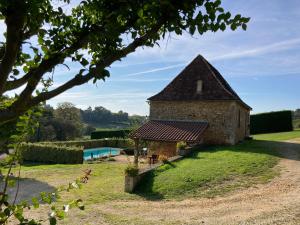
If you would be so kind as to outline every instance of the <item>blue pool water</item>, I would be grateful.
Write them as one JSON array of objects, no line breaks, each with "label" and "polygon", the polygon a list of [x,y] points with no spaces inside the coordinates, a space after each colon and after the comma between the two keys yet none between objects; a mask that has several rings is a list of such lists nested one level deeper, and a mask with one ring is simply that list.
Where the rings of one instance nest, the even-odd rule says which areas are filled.
[{"label": "blue pool water", "polygon": [[102,148],[97,148],[85,149],[84,152],[84,160],[92,159],[91,158],[93,155],[93,158],[99,158],[104,156],[115,155],[119,155],[121,149],[116,148],[104,147],[100,147]]}]

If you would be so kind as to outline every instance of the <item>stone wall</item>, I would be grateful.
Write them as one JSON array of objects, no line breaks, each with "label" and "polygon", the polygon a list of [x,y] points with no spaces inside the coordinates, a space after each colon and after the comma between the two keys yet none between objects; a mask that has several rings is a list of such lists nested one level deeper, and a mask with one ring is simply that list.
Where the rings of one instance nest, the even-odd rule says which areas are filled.
[{"label": "stone wall", "polygon": [[[172,120],[205,121],[209,123],[209,126],[205,132],[203,138],[205,144],[234,144],[241,140],[245,138],[245,128],[244,126],[238,127],[238,110],[241,109],[241,124],[246,124],[244,120],[246,117],[246,112],[247,110],[235,101],[150,101],[150,119],[165,120]],[[242,131],[243,127],[244,127],[243,133]]]},{"label": "stone wall", "polygon": [[[239,104],[237,102],[236,110],[237,122],[236,127],[237,127],[235,131],[236,139],[237,139],[236,142],[244,140],[244,139],[250,135],[250,111],[246,109]],[[240,119],[240,121],[240,122],[237,121]],[[240,116],[240,118],[239,119],[239,114]]]},{"label": "stone wall", "polygon": [[149,146],[149,150],[148,154],[150,155],[155,154],[160,156],[164,156],[168,158],[177,155],[176,142],[150,142]]}]

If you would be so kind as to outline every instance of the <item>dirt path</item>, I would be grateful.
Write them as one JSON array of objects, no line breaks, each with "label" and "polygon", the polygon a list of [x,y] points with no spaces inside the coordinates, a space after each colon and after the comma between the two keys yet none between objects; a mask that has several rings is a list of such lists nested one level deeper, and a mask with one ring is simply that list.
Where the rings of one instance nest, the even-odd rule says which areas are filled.
[{"label": "dirt path", "polygon": [[96,205],[96,212],[108,215],[114,215],[115,217],[137,222],[132,224],[138,224],[141,218],[144,224],[227,224],[287,224],[300,225],[300,139],[295,139],[284,143],[277,143],[282,145],[280,152],[283,156],[278,166],[281,168],[281,175],[269,183],[233,193],[232,195],[224,197],[219,197],[212,199],[204,199],[177,201],[123,201],[117,202],[113,201],[100,206]]}]

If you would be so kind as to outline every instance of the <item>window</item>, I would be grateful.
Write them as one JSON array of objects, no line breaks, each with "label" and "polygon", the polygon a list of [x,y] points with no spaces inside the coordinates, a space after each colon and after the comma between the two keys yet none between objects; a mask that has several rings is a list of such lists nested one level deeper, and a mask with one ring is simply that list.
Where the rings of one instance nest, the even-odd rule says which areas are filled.
[{"label": "window", "polygon": [[201,93],[203,88],[203,84],[202,80],[198,80],[197,83],[197,93]]}]

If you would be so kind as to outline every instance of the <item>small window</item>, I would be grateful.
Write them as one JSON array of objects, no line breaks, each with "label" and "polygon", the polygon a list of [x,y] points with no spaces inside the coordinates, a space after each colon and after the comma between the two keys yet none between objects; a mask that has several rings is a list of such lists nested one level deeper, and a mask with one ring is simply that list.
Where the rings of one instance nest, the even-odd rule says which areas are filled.
[{"label": "small window", "polygon": [[198,80],[197,83],[197,93],[201,93],[203,88],[203,84],[202,80]]}]

